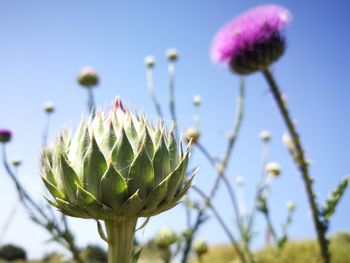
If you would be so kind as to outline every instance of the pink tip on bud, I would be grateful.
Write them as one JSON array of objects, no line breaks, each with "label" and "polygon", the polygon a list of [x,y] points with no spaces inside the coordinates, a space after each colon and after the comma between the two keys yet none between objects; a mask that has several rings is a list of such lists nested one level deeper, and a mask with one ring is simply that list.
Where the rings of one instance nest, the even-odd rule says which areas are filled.
[{"label": "pink tip on bud", "polygon": [[116,97],[115,101],[114,106],[116,110],[120,110],[125,113],[126,112],[124,107],[119,96],[117,97]]}]

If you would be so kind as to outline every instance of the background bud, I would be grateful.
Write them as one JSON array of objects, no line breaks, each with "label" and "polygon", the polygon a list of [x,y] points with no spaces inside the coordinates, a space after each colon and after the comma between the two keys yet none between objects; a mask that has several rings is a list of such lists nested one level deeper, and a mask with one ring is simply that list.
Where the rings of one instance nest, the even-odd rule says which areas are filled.
[{"label": "background bud", "polygon": [[21,165],[22,161],[19,157],[14,157],[11,161],[11,162],[13,165],[13,166],[17,167]]},{"label": "background bud", "polygon": [[163,227],[158,233],[155,238],[155,244],[160,248],[168,248],[168,247],[176,242],[178,238],[175,232],[171,229],[167,227]]},{"label": "background bud", "polygon": [[200,106],[202,102],[201,96],[199,95],[195,95],[193,98],[193,104],[196,106]]},{"label": "background bud", "polygon": [[194,250],[198,257],[201,257],[208,252],[208,245],[206,241],[202,239],[199,239],[195,241],[193,246]]},{"label": "background bud", "polygon": [[189,128],[185,131],[185,139],[188,144],[190,141],[194,144],[196,144],[200,136],[200,131],[196,128],[191,127]]},{"label": "background bud", "polygon": [[280,175],[281,171],[280,165],[278,163],[274,162],[272,162],[268,163],[265,167],[265,170],[268,174],[272,176],[276,176]]},{"label": "background bud", "polygon": [[269,131],[265,130],[263,131],[261,131],[259,135],[260,139],[264,142],[269,142],[271,139],[271,133]]},{"label": "background bud", "polygon": [[292,201],[288,201],[286,204],[286,206],[289,211],[294,211],[296,207],[296,204]]},{"label": "background bud", "polygon": [[153,68],[155,65],[155,59],[154,57],[149,55],[150,56],[146,56],[144,62],[146,66],[146,67],[151,68]]},{"label": "background bud", "polygon": [[87,88],[91,88],[97,85],[99,81],[99,77],[96,71],[90,67],[87,67],[83,68],[78,76],[78,80],[79,84]]},{"label": "background bud", "polygon": [[48,101],[44,103],[44,111],[48,113],[50,113],[54,112],[55,109],[54,106],[53,102],[49,101]]},{"label": "background bud", "polygon": [[173,61],[174,62],[178,60],[178,54],[176,49],[172,48],[168,49],[166,52],[166,56],[169,61]]}]

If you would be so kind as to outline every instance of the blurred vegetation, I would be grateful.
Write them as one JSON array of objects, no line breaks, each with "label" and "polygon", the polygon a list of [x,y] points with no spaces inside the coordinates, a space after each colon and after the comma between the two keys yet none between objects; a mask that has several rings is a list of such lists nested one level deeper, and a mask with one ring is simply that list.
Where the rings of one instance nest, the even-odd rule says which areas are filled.
[{"label": "blurred vegetation", "polygon": [[12,261],[19,260],[26,260],[27,256],[26,255],[26,251],[22,248],[18,246],[10,244],[8,244],[0,247],[0,260]]},{"label": "blurred vegetation", "polygon": [[[321,261],[319,254],[317,241],[311,240],[304,240],[302,241],[293,241],[287,242],[282,252],[272,248],[266,248],[256,253],[257,263],[320,263]],[[341,232],[334,235],[331,239],[330,245],[332,256],[332,263],[350,263],[350,233]],[[215,245],[210,247],[207,254],[203,256],[201,263],[239,263],[231,246],[224,244],[226,245]],[[161,259],[161,252],[154,242],[150,241],[144,248],[139,263],[164,263]],[[106,253],[104,249],[98,246],[90,245],[83,250],[81,252],[85,260],[92,263],[107,262]],[[43,260],[29,261],[32,263],[60,263],[64,262],[71,263],[72,261],[66,260],[63,255],[54,252],[44,256]],[[198,263],[194,256],[191,263]],[[19,263],[28,261],[22,260],[13,261]],[[4,260],[0,259],[0,263],[9,262]]]}]

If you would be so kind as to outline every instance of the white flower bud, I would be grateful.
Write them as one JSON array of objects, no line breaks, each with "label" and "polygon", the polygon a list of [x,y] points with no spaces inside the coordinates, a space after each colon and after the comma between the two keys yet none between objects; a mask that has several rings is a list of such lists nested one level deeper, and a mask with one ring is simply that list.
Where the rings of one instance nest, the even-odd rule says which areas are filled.
[{"label": "white flower bud", "polygon": [[51,113],[55,111],[54,105],[52,101],[48,101],[44,103],[44,107],[43,107],[45,112],[47,113]]},{"label": "white flower bud", "polygon": [[202,102],[201,96],[199,95],[195,95],[193,98],[193,104],[196,106],[200,106]]},{"label": "white flower bud", "polygon": [[172,48],[168,49],[166,52],[166,56],[169,61],[173,61],[174,62],[178,60],[178,53],[176,49]]},{"label": "white flower bud", "polygon": [[263,131],[261,131],[259,135],[260,139],[264,142],[269,142],[271,139],[271,133],[269,131],[265,130]]},{"label": "white flower bud", "polygon": [[154,57],[149,55],[150,56],[146,56],[144,62],[146,66],[146,67],[151,68],[153,68],[155,65],[155,59]]},{"label": "white flower bud", "polygon": [[270,176],[272,176],[276,177],[280,175],[281,171],[280,165],[278,163],[274,162],[271,162],[267,164],[266,163],[265,170]]}]

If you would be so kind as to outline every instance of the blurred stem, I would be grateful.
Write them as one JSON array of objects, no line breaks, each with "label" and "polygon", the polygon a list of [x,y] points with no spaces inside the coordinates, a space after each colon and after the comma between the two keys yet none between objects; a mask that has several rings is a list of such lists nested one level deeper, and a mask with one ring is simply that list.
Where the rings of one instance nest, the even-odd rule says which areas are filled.
[{"label": "blurred stem", "polygon": [[268,142],[263,142],[262,153],[262,165],[260,178],[258,182],[255,196],[252,211],[249,216],[247,226],[247,230],[249,235],[249,237],[252,230],[257,209],[257,203],[259,198],[264,190],[266,186],[266,177],[265,168],[268,161],[268,157],[269,151],[268,146]]},{"label": "blurred stem", "polygon": [[277,243],[277,235],[272,223],[269,210],[268,207],[266,212],[263,212],[263,214],[265,218],[267,224],[268,230],[272,237],[274,245],[278,244]]},{"label": "blurred stem", "polygon": [[46,119],[46,123],[43,131],[42,144],[44,146],[48,145],[47,144],[47,141],[49,130],[50,125],[51,113],[47,112],[46,115],[47,115]]},{"label": "blurred stem", "polygon": [[93,87],[88,87],[86,88],[88,92],[88,111],[92,114],[94,115],[95,111],[95,102],[93,92]]},{"label": "blurred stem", "polygon": [[78,249],[74,242],[73,236],[68,228],[62,230],[56,219],[54,215],[50,218],[50,216],[34,201],[30,195],[22,185],[17,178],[16,174],[12,171],[9,164],[7,160],[7,156],[5,144],[3,143],[2,145],[3,163],[6,171],[13,182],[16,188],[19,195],[20,200],[28,212],[32,221],[46,229],[51,234],[53,239],[70,250],[72,254],[75,261],[79,263],[84,263],[84,261],[81,257]]},{"label": "blurred stem", "polygon": [[123,220],[115,220],[111,219],[109,220],[105,220],[105,224],[107,233],[108,241],[108,263],[131,263],[132,256],[133,244],[135,233],[135,229],[137,221],[137,218],[130,218]]},{"label": "blurred stem", "polygon": [[153,72],[153,68],[151,67],[147,67],[146,72],[147,85],[148,91],[150,95],[154,105],[156,109],[157,115],[161,118],[163,118],[162,110],[155,93],[154,88]]},{"label": "blurred stem", "polygon": [[0,237],[0,246],[2,245],[3,239],[4,239],[7,232],[12,222],[14,222],[14,217],[17,211],[18,206],[17,202],[11,210],[8,217],[7,218],[1,232]]},{"label": "blurred stem", "polygon": [[237,138],[240,130],[243,118],[244,112],[244,106],[245,88],[244,81],[242,77],[240,81],[239,94],[237,100],[237,104],[236,117],[234,126],[232,134],[230,136],[227,148],[223,159],[220,165],[219,170],[218,176],[217,176],[213,187],[209,196],[210,198],[214,197],[219,187],[220,181],[223,177],[224,174],[226,170]]},{"label": "blurred stem", "polygon": [[176,114],[175,105],[175,94],[174,96],[175,90],[175,83],[174,79],[175,69],[175,63],[173,62],[169,62],[168,65],[168,78],[169,98],[169,106],[171,118],[174,124],[174,128],[176,136],[178,134],[177,131],[178,126]]},{"label": "blurred stem", "polygon": [[211,204],[210,199],[203,191],[196,186],[195,185],[191,187],[194,190],[205,200],[206,206],[210,208],[213,214],[228,237],[229,237],[230,241],[234,248],[238,256],[242,262],[242,263],[246,263],[247,262],[245,257],[237,241],[220,215],[214,206]]},{"label": "blurred stem", "polygon": [[[226,170],[237,138],[239,133],[243,118],[244,112],[244,107],[245,87],[243,77],[240,81],[239,94],[237,100],[237,104],[236,117],[234,125],[233,132],[230,137],[226,151],[222,162],[218,163],[205,148],[201,144],[197,143],[198,148],[208,160],[212,166],[216,169],[218,173],[214,183],[214,185],[208,197],[209,201],[213,199],[219,187],[220,181],[223,180],[225,184],[229,194],[231,201],[233,205],[239,228],[241,236],[245,236],[244,224],[242,224],[237,202],[234,193],[233,189],[225,175]],[[186,239],[186,243],[184,252],[182,260],[182,263],[185,263],[188,257],[189,251],[192,245],[194,235],[200,226],[203,222],[202,218],[204,215],[204,211],[200,211],[197,215],[195,223],[192,229],[192,233],[190,237]],[[247,243],[246,245],[247,255],[248,255],[250,262],[254,262],[253,256],[249,248]],[[217,167],[219,163],[220,167]]]},{"label": "blurred stem", "polygon": [[330,263],[329,243],[326,237],[326,229],[320,217],[320,212],[317,204],[316,197],[312,188],[313,180],[309,174],[308,165],[305,159],[304,152],[299,136],[297,132],[294,124],[291,119],[290,115],[284,100],[276,82],[272,74],[268,68],[261,70],[268,83],[270,90],[277,105],[293,142],[296,152],[294,160],[301,173],[310,207],[311,208],[312,216],[319,243],[323,263]]}]

